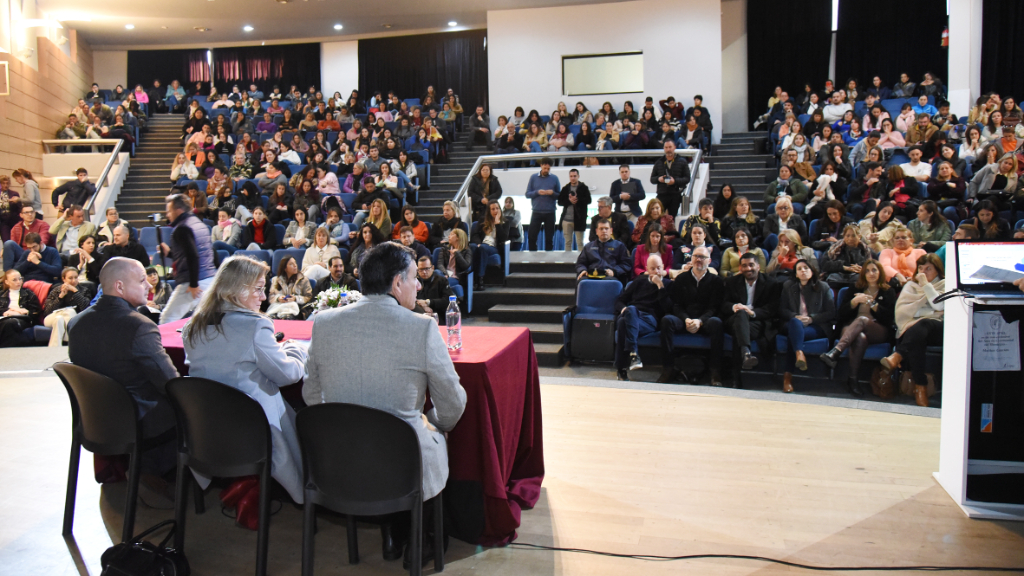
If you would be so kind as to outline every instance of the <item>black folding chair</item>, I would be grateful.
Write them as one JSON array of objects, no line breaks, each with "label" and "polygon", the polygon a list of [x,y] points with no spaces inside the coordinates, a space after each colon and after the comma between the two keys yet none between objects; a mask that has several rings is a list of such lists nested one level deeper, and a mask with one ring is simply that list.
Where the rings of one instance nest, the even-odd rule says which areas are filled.
[{"label": "black folding chair", "polygon": [[82,367],[67,363],[57,363],[53,368],[67,390],[72,409],[72,440],[62,535],[68,536],[72,535],[81,447],[95,454],[107,456],[129,454],[128,487],[124,512],[122,543],[132,540],[136,509],[140,472],[141,454],[144,449],[137,417],[137,408],[135,400],[123,386],[112,379]]},{"label": "black folding chair", "polygon": [[272,445],[270,428],[267,417],[259,403],[238,390],[217,382],[203,378],[179,377],[168,382],[166,388],[178,422],[178,455],[174,547],[183,552],[187,491],[189,482],[186,478],[187,467],[207,476],[230,477],[259,475],[260,481],[259,526],[258,524],[256,574],[262,576],[266,574],[270,512]]},{"label": "black folding chair", "polygon": [[[421,452],[416,431],[406,422],[387,412],[362,406],[340,403],[329,403],[307,407],[298,413],[297,425],[304,467],[304,499],[302,576],[313,576],[316,504],[347,516],[347,534],[350,565],[359,561],[355,516],[374,516],[409,510],[412,515],[409,546],[410,575],[418,576],[422,573],[423,505]],[[434,499],[434,566],[437,573],[444,568],[442,501],[440,493]]]}]

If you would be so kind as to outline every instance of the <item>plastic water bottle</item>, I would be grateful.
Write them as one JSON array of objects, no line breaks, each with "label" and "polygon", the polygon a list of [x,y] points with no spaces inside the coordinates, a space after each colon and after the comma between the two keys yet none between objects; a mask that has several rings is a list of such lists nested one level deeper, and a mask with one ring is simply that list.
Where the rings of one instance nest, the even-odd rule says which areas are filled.
[{"label": "plastic water bottle", "polygon": [[462,345],[461,332],[461,316],[455,296],[449,296],[449,303],[446,314],[447,336],[447,346],[450,351],[455,351],[461,349]]},{"label": "plastic water bottle", "polygon": [[342,291],[339,296],[338,307],[342,307],[348,304],[348,295],[346,291]]}]

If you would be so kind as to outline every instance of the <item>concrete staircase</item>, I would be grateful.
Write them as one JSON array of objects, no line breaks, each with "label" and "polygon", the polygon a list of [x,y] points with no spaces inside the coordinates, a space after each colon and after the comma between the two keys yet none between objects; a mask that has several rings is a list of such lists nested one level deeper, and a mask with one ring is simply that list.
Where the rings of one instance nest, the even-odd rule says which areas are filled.
[{"label": "concrete staircase", "polygon": [[487,286],[484,292],[474,291],[474,325],[521,326],[528,327],[531,331],[539,365],[545,367],[558,367],[564,365],[562,354],[562,311],[575,303],[575,261],[578,253],[552,252],[512,252],[509,275],[504,286]]},{"label": "concrete staircase", "polygon": [[[430,190],[420,189],[417,216],[421,219],[432,222],[441,216],[444,202],[453,199],[479,156],[492,152],[481,146],[476,146],[473,152],[466,152],[465,147],[466,132],[457,133],[457,140],[449,149],[450,164],[435,164],[431,166],[431,181]],[[421,174],[421,184],[423,179]]]},{"label": "concrete staircase", "polygon": [[767,184],[766,177],[775,177],[775,160],[773,156],[763,152],[768,133],[762,132],[723,134],[721,144],[714,145],[709,159],[710,169],[710,178],[708,192],[709,197],[717,196],[720,187],[727,183],[732,185],[736,193],[747,197],[755,214],[762,216],[765,207],[763,196]]},{"label": "concrete staircase", "polygon": [[144,227],[153,225],[147,216],[154,213],[164,214],[165,210],[164,198],[168,195],[171,187],[170,172],[175,155],[183,149],[181,141],[181,128],[184,122],[182,115],[158,114],[149,118],[148,131],[138,146],[136,155],[131,161],[131,167],[115,204],[122,218],[129,221],[134,227]]}]

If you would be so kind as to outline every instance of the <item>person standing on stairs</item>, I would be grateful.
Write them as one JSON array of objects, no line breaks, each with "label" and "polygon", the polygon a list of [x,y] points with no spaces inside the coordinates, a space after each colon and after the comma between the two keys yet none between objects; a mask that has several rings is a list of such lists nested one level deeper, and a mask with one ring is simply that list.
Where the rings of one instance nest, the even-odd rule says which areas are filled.
[{"label": "person standing on stairs", "polygon": [[550,173],[552,162],[551,158],[543,158],[540,162],[540,172],[531,176],[525,195],[532,203],[532,213],[528,233],[529,251],[537,251],[537,239],[542,226],[544,229],[545,251],[552,251],[555,225],[556,199],[556,191],[560,191],[561,187],[558,177]]}]

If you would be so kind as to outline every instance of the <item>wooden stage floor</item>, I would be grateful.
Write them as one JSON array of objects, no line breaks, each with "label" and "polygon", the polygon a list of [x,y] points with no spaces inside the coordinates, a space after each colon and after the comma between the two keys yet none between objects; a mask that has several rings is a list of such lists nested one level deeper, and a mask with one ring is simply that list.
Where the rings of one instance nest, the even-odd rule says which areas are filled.
[{"label": "wooden stage floor", "polygon": [[[546,384],[542,385],[547,473],[539,506],[524,514],[518,542],[633,554],[678,555],[710,553],[748,554],[823,565],[971,565],[1024,567],[1024,524],[968,520],[930,476],[938,467],[939,419],[919,416],[698,394],[687,388],[666,392]],[[84,453],[73,542],[60,536],[70,432],[68,400],[58,380],[51,374],[0,376],[0,574],[34,575],[99,574],[99,555],[120,532],[124,484],[100,488],[92,479],[91,454]],[[529,575],[792,574],[804,570],[736,559],[654,562],[515,548],[482,549],[452,540],[445,574]],[[215,492],[206,495],[208,513],[188,518],[187,554],[195,575],[252,574],[255,555],[255,534],[238,528],[219,512]],[[369,525],[359,530],[362,564],[348,566],[343,522],[322,515],[317,540],[317,574],[402,574],[401,562],[385,563],[380,558],[379,531]],[[271,522],[269,575],[300,573],[301,509],[286,504]],[[136,525],[139,530],[173,514],[140,505]]]}]

